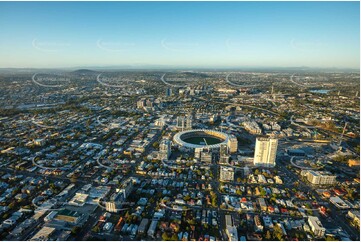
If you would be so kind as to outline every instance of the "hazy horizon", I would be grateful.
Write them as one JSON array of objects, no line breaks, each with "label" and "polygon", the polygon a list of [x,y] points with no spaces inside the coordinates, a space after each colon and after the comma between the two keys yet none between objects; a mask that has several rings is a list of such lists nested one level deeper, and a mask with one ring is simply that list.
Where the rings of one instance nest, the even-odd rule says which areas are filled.
[{"label": "hazy horizon", "polygon": [[108,68],[120,66],[131,68],[147,68],[151,67],[178,68],[282,68],[360,69],[360,23],[359,2],[0,2],[0,26],[3,38],[0,39],[0,68],[88,68],[95,67]]}]

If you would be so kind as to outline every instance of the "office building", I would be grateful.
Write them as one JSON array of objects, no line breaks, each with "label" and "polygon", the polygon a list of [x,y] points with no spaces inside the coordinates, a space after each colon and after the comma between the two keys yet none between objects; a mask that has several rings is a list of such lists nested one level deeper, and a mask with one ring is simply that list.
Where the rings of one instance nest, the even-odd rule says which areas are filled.
[{"label": "office building", "polygon": [[191,115],[187,115],[186,118],[186,129],[190,129],[188,130],[192,129],[192,116]]},{"label": "office building", "polygon": [[166,91],[166,96],[169,97],[172,95],[172,89],[171,88],[167,88]]},{"label": "office building", "polygon": [[274,167],[276,163],[276,158],[278,142],[278,139],[273,138],[259,137],[256,140],[256,144],[254,156],[254,165],[257,166],[270,167]]},{"label": "office building", "polygon": [[221,166],[220,169],[220,179],[218,180],[223,181],[234,181],[234,169],[230,167],[225,167]]},{"label": "office building", "polygon": [[121,189],[116,189],[116,190],[110,197],[109,201],[105,202],[105,207],[108,212],[114,212],[114,213],[118,212],[118,210],[122,208],[123,204],[126,200],[129,195],[133,189],[133,184],[131,180],[129,179],[125,181]]},{"label": "office building", "polygon": [[147,228],[149,223],[149,219],[145,218],[143,218],[138,228],[138,233],[141,234],[145,234]]},{"label": "office building", "polygon": [[154,238],[155,232],[157,228],[158,222],[158,220],[152,220],[152,221],[147,232],[147,235],[150,237]]},{"label": "office building", "polygon": [[194,158],[199,159],[201,159],[201,154],[203,150],[203,148],[195,148],[194,154]]},{"label": "office building", "polygon": [[212,159],[213,153],[207,149],[203,149],[200,153],[200,158],[201,162],[206,163],[212,163]]},{"label": "office building", "polygon": [[107,202],[105,203],[106,211],[110,212],[115,213],[120,209],[121,209],[122,205],[123,204],[115,201],[109,201],[111,202]]},{"label": "office building", "polygon": [[140,108],[144,108],[145,104],[145,99],[141,99],[137,101],[137,108],[142,109]]},{"label": "office building", "polygon": [[229,241],[238,241],[238,234],[236,226],[234,226],[231,215],[225,215],[225,228],[227,236]]},{"label": "office building", "polygon": [[160,118],[155,121],[155,125],[159,127],[163,127],[166,123],[163,117]]},{"label": "office building", "polygon": [[181,117],[177,117],[177,125],[176,125],[178,129],[183,130],[184,130],[185,126],[185,120],[184,116],[179,116]]},{"label": "office building", "polygon": [[229,150],[228,145],[224,144],[221,144],[220,147],[220,156],[225,155],[229,155]]},{"label": "office building", "polygon": [[229,164],[229,162],[230,156],[228,155],[222,155],[224,156],[220,156],[219,161],[220,164]]}]

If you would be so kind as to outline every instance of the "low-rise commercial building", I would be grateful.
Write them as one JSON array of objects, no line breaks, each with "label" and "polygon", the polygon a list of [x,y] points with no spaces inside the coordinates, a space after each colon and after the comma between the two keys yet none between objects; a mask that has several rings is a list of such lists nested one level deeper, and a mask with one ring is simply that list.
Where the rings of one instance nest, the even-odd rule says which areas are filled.
[{"label": "low-rise commercial building", "polygon": [[49,240],[49,237],[54,233],[55,229],[55,228],[44,226],[46,227],[44,227],[37,232],[30,240],[33,241],[44,241]]},{"label": "low-rise commercial building", "polygon": [[233,181],[234,179],[234,169],[230,167],[221,167],[220,170],[220,181]]},{"label": "low-rise commercial building", "polygon": [[154,238],[154,235],[158,224],[158,220],[152,220],[152,221],[147,232],[147,235],[153,238]]},{"label": "low-rise commercial building", "polygon": [[318,218],[318,217],[313,216],[309,216],[308,219],[308,224],[309,224],[312,231],[316,237],[323,237],[325,234],[326,229],[324,228],[322,224]]},{"label": "low-rise commercial building", "polygon": [[307,180],[311,183],[315,185],[332,185],[336,183],[336,176],[328,172],[312,171],[308,171],[306,174]]}]

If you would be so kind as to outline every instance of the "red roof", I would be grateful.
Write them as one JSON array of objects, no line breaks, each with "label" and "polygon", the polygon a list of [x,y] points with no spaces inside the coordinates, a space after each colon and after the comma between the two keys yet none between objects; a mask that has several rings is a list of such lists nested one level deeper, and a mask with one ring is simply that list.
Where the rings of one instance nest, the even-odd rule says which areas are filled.
[{"label": "red roof", "polygon": [[335,194],[340,195],[344,194],[341,190],[337,189],[334,189]]}]

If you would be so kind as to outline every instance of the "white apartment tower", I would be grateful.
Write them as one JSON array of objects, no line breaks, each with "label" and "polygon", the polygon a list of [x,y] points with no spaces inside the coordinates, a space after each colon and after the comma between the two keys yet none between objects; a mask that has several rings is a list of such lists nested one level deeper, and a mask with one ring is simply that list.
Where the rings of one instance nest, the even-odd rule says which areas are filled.
[{"label": "white apartment tower", "polygon": [[220,146],[220,150],[219,155],[220,153],[219,163],[222,164],[228,164],[229,158],[230,158],[228,145],[226,144],[221,144]]},{"label": "white apartment tower", "polygon": [[238,149],[238,142],[236,136],[235,136],[231,134],[230,136],[229,134],[228,145],[227,143],[229,150],[229,152],[232,154],[237,153]]},{"label": "white apartment tower", "polygon": [[159,147],[159,159],[162,160],[168,160],[169,156],[170,158],[171,152],[171,141],[166,139],[163,139],[160,144]]},{"label": "white apartment tower", "polygon": [[187,130],[191,130],[192,128],[192,116],[190,115],[186,115],[188,116],[181,116],[177,117],[177,128],[182,131]]},{"label": "white apartment tower", "polygon": [[277,150],[278,143],[278,139],[275,138],[259,137],[256,140],[256,145],[254,155],[254,165],[258,166],[269,167],[274,167],[275,165]]}]

